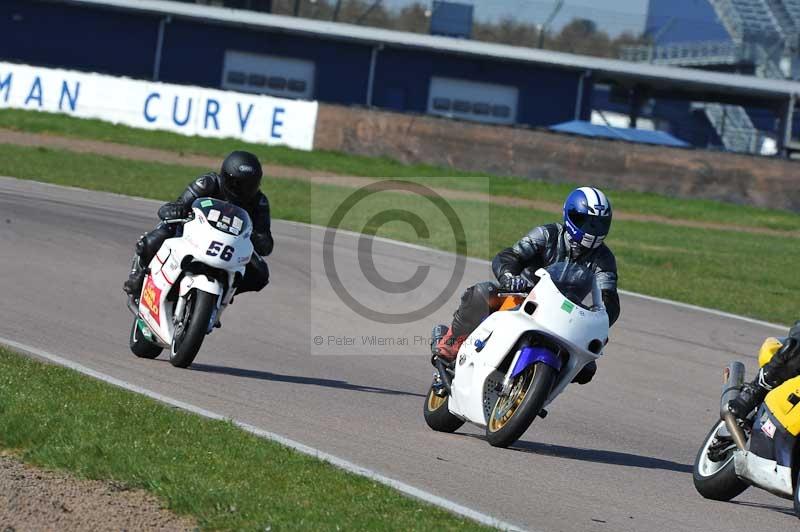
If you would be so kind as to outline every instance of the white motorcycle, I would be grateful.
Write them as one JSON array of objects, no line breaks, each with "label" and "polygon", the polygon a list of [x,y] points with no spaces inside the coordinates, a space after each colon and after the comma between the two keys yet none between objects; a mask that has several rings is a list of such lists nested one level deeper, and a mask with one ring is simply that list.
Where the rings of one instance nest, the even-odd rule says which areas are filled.
[{"label": "white motorcycle", "polygon": [[128,306],[135,316],[130,335],[130,349],[137,357],[152,359],[158,357],[164,348],[170,348],[170,362],[177,367],[186,368],[193,362],[205,338],[219,322],[221,314],[230,303],[250,261],[254,250],[250,239],[253,228],[248,213],[235,205],[211,198],[199,198],[193,202],[190,218],[180,220],[168,220],[167,223],[183,223],[179,236],[165,241],[149,265],[137,305],[132,299]]},{"label": "white motorcycle", "polygon": [[505,298],[502,308],[487,318],[463,343],[452,368],[436,358],[437,370],[424,405],[424,417],[430,428],[444,432],[454,432],[467,421],[485,428],[488,443],[497,447],[507,447],[520,438],[538,416],[544,417],[548,414],[544,408],[556,398],[586,365],[600,357],[608,340],[609,321],[593,271],[584,266],[564,261],[539,270],[534,274],[539,279],[530,293],[500,293]]}]

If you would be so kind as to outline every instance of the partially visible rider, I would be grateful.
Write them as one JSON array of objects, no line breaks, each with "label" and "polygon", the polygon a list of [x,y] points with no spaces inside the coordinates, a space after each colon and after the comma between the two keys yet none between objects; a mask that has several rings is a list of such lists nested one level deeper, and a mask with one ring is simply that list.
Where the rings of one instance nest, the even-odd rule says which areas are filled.
[{"label": "partially visible rider", "polygon": [[[594,187],[580,187],[568,195],[563,208],[563,223],[553,223],[534,228],[512,247],[503,250],[493,259],[492,268],[497,281],[481,282],[467,289],[462,296],[459,308],[455,311],[451,327],[443,325],[435,327],[432,347],[434,356],[448,363],[452,363],[464,341],[480,323],[501,306],[502,298],[498,297],[498,292],[527,292],[533,288],[521,274],[526,269],[534,271],[558,262],[571,262],[585,265],[594,271],[609,318],[609,325],[613,325],[620,315],[620,304],[617,289],[617,271],[615,257],[609,248],[603,243],[610,230],[612,211],[610,203],[604,193]],[[583,385],[592,379],[596,371],[596,364],[592,362],[576,377],[576,381]]]},{"label": "partially visible rider", "polygon": [[789,379],[800,375],[800,320],[789,331],[787,339],[767,364],[762,367],[752,382],[744,384],[740,393],[737,397],[729,402],[728,407],[735,416],[743,420],[758,406],[764,401],[768,392]]},{"label": "partially visible rider", "polygon": [[189,185],[176,201],[164,204],[158,212],[161,223],[153,230],[141,236],[136,244],[132,268],[128,279],[123,286],[124,291],[134,298],[139,298],[147,267],[166,239],[174,237],[181,224],[168,221],[184,219],[191,213],[191,205],[197,198],[208,197],[233,203],[247,211],[254,227],[251,239],[255,251],[236,293],[259,291],[269,283],[269,268],[262,257],[271,254],[274,244],[271,232],[270,208],[268,199],[260,190],[262,167],[257,157],[251,153],[243,151],[234,151],[223,160],[220,173],[210,172],[201,176]]}]

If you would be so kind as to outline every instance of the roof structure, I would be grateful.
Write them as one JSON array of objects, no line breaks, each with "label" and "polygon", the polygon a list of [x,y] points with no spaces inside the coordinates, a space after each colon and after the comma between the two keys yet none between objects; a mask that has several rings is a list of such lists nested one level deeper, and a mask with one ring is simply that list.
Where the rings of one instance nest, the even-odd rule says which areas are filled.
[{"label": "roof structure", "polygon": [[575,120],[548,127],[550,130],[559,132],[591,137],[598,137],[633,142],[686,148],[691,147],[689,144],[663,131],[652,131],[629,128],[621,128],[598,124],[594,124],[584,121]]},{"label": "roof structure", "polygon": [[642,89],[651,95],[667,94],[694,100],[725,102],[784,103],[800,94],[800,82],[755,77],[685,68],[629,62],[620,60],[577,55],[538,49],[420,34],[235,9],[161,0],[56,0],[77,5],[118,9],[246,27],[267,31],[300,34],[321,38],[363,43],[368,45],[416,49],[522,63],[553,68],[585,72],[596,82],[607,82],[627,87]]}]

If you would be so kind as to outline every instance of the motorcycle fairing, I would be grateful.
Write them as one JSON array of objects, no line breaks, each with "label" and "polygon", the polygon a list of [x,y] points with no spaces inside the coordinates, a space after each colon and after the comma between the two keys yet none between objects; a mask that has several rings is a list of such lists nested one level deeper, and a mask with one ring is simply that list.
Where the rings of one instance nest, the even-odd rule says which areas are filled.
[{"label": "motorcycle fairing", "polygon": [[734,454],[734,466],[737,475],[745,481],[762,488],[778,496],[791,499],[793,495],[793,488],[792,461],[796,438],[790,434],[786,430],[766,406],[762,404],[757,413],[752,430],[747,451],[736,450]]},{"label": "motorcycle fairing", "polygon": [[550,403],[572,380],[587,363],[600,357],[603,352],[593,353],[587,349],[592,342],[600,342],[603,346],[608,337],[608,319],[605,309],[589,310],[570,303],[556,287],[545,268],[535,272],[540,279],[519,309],[496,312],[485,319],[463,344],[456,359],[456,369],[451,388],[452,393],[448,402],[450,413],[462,419],[484,425],[488,422],[486,404],[496,400],[495,387],[488,386],[486,382],[502,382],[504,375],[498,369],[508,357],[516,355],[513,348],[524,334],[538,334],[557,340],[557,345],[569,353],[546,404]]},{"label": "motorcycle fairing", "polygon": [[778,425],[784,428],[790,434],[795,437],[800,433],[800,396],[800,375],[788,380],[768,393],[765,403],[776,419]]},{"label": "motorcycle fairing", "polygon": [[167,244],[172,240],[179,239],[167,239],[149,264],[150,272],[146,277],[139,305],[139,315],[144,321],[147,327],[161,345],[166,346],[170,344],[174,329],[171,319],[166,318],[172,316],[172,308],[174,303],[167,298],[177,277],[180,273],[180,267],[172,248]]},{"label": "motorcycle fairing", "polygon": [[734,465],[736,474],[745,481],[781,497],[791,499],[793,498],[792,472],[790,467],[779,465],[776,461],[761,457],[752,452],[737,450],[734,453]]},{"label": "motorcycle fairing", "polygon": [[797,439],[786,430],[768,408],[763,403],[758,411],[754,422],[749,445],[749,451],[763,458],[776,461],[779,465],[791,467],[794,449]]}]

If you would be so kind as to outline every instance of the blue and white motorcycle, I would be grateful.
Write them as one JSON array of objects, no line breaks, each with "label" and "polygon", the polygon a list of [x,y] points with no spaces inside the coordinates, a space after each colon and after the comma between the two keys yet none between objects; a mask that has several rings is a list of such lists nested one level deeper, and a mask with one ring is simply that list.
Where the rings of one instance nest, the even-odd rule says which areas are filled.
[{"label": "blue and white motorcycle", "polygon": [[425,400],[424,415],[427,424],[435,431],[454,432],[467,421],[485,428],[488,443],[497,447],[507,447],[520,438],[538,416],[546,416],[545,407],[557,397],[586,365],[600,357],[608,340],[609,321],[594,273],[585,266],[563,262],[539,270],[534,274],[538,279],[531,293],[500,293],[505,299],[502,308],[490,316],[469,336],[460,348],[453,369],[438,360],[433,382]]}]

